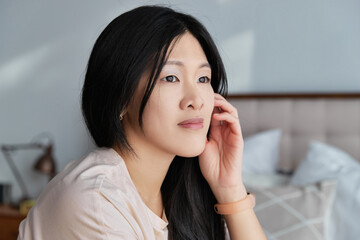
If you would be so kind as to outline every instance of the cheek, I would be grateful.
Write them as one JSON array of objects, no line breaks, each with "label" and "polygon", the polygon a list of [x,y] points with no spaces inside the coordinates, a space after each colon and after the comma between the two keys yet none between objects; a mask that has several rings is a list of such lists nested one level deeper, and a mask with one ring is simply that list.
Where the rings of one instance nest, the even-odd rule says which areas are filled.
[{"label": "cheek", "polygon": [[207,103],[207,108],[211,110],[212,113],[214,106],[214,100],[215,102],[214,98],[215,96],[213,91],[209,92],[206,95],[206,101],[208,104]]},{"label": "cheek", "polygon": [[143,117],[144,127],[145,128],[153,134],[157,131],[164,130],[165,131],[165,127],[176,121],[176,103],[177,99],[175,99],[175,95],[168,92],[156,90],[154,89],[153,93],[149,99],[145,108]]},{"label": "cheek", "polygon": [[214,109],[214,92],[212,88],[210,87],[211,89],[206,91],[203,96],[204,96],[204,107],[205,107],[204,111],[206,115],[206,117],[210,124],[212,114]]}]

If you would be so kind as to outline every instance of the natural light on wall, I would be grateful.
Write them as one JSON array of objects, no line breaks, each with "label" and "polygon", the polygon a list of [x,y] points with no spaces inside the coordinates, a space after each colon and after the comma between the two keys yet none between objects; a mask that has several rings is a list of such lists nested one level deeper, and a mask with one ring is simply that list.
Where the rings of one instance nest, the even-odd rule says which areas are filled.
[{"label": "natural light on wall", "polygon": [[20,55],[12,59],[0,66],[0,91],[6,91],[13,87],[17,87],[23,81],[29,80],[28,77],[30,75],[35,75],[35,73],[47,60],[49,56],[52,52],[55,47],[51,44],[47,44],[31,50]]},{"label": "natural light on wall", "polygon": [[239,89],[246,92],[252,90],[252,81],[251,81],[253,57],[254,53],[255,41],[254,32],[253,30],[250,30],[234,35],[220,43],[221,45],[223,61],[227,70],[229,85],[229,93],[235,92],[239,92]]}]

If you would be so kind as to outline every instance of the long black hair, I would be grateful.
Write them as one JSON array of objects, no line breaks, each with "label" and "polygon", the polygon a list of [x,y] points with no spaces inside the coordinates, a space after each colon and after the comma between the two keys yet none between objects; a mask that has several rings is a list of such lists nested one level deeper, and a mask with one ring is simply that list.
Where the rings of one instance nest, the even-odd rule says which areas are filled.
[{"label": "long black hair", "polygon": [[[134,94],[145,71],[151,71],[141,102],[138,121],[142,128],[142,114],[158,78],[167,57],[166,55],[171,43],[187,32],[191,33],[199,42],[211,67],[211,84],[214,92],[227,96],[227,80],[224,66],[217,48],[210,35],[203,25],[193,17],[164,6],[153,5],[138,7],[122,14],[116,18],[105,28],[96,41],[88,62],[82,94],[82,111],[89,131],[98,147],[109,147],[118,146],[134,152],[126,138],[122,123],[119,117],[123,110],[127,108]],[[224,219],[213,210],[216,200],[207,182],[201,173],[197,157],[188,158],[176,156],[170,166],[161,188],[163,202],[168,220],[169,239],[224,239]]]}]

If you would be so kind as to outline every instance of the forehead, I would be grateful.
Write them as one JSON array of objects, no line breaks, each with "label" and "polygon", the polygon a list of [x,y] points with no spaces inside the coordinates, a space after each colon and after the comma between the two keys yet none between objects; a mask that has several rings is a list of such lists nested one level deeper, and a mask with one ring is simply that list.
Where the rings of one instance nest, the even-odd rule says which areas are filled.
[{"label": "forehead", "polygon": [[168,50],[167,55],[167,56],[169,60],[176,59],[193,59],[194,61],[198,61],[207,62],[207,59],[205,53],[202,48],[202,47],[199,42],[191,33],[187,32],[184,33],[184,34],[174,39],[171,44]]}]

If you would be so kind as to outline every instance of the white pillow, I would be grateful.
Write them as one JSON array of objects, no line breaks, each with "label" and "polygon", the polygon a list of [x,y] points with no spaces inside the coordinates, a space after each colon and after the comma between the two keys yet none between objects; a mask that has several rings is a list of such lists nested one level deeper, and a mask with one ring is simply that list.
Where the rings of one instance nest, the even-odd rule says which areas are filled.
[{"label": "white pillow", "polygon": [[277,165],[279,157],[279,144],[281,136],[282,130],[280,129],[273,129],[264,131],[248,137],[244,139],[243,165],[243,173],[276,173]]},{"label": "white pillow", "polygon": [[334,203],[329,221],[329,226],[327,230],[327,239],[332,240],[337,240],[341,239],[352,240],[359,239],[360,233],[359,222],[360,224],[360,163],[358,162],[345,152],[332,146],[316,141],[311,141],[307,155],[296,170],[291,180],[292,184],[304,185],[321,181],[325,179],[337,179],[337,188]]}]

